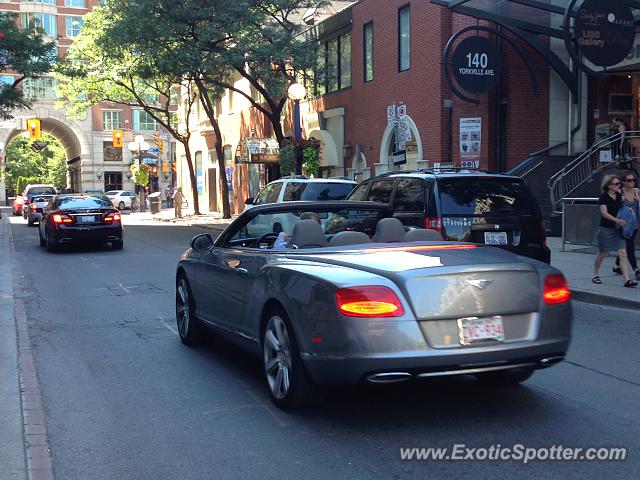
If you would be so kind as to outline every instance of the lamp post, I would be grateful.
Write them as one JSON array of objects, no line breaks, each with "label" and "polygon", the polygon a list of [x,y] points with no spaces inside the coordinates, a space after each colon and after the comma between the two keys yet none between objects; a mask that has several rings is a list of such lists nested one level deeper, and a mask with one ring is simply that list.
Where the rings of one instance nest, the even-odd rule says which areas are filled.
[{"label": "lamp post", "polygon": [[307,92],[303,84],[297,83],[292,83],[288,88],[288,97],[294,101],[294,121],[293,119],[294,127],[294,137],[296,144],[295,152],[296,158],[296,174],[298,175],[302,174],[302,159],[300,158],[301,152],[299,145],[302,138],[302,130],[300,114],[300,101],[306,97]]},{"label": "lamp post", "polygon": [[[136,135],[133,142],[128,143],[128,148],[134,156],[136,165],[142,164],[142,156],[143,152],[148,151],[151,146],[145,141],[144,136],[140,135]],[[146,210],[144,194],[144,186],[139,192],[139,203],[141,212]],[[136,189],[138,186],[136,184]]]}]

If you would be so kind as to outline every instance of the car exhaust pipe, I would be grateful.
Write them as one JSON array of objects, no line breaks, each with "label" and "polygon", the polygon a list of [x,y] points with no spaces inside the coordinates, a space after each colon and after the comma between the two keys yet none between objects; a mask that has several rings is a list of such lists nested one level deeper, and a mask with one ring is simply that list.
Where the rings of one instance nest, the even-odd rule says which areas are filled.
[{"label": "car exhaust pipe", "polygon": [[538,363],[542,367],[549,367],[560,362],[564,360],[564,356],[553,356],[551,357],[547,357],[540,359]]},{"label": "car exhaust pipe", "polygon": [[405,372],[390,372],[384,373],[373,374],[367,377],[367,380],[372,383],[393,383],[400,382],[408,380],[412,378],[412,374]]}]

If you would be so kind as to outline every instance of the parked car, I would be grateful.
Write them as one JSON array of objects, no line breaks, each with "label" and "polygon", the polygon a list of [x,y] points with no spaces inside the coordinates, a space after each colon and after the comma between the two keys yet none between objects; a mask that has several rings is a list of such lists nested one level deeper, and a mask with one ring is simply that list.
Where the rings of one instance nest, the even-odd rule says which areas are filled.
[{"label": "parked car", "polygon": [[26,220],[28,215],[28,206],[33,196],[38,195],[55,195],[57,192],[54,186],[50,184],[30,184],[25,187],[25,189],[22,195],[24,197],[22,213],[24,219]]},{"label": "parked car", "polygon": [[[178,263],[175,277],[177,329],[182,343],[192,346],[203,343],[212,331],[235,341],[260,357],[272,402],[286,410],[322,397],[325,387],[361,383],[388,383],[441,375],[473,374],[482,381],[506,385],[525,381],[534,371],[561,361],[569,347],[572,314],[569,289],[563,275],[550,265],[503,250],[467,242],[446,242],[434,230],[405,228],[388,205],[370,202],[292,202],[257,206],[241,214],[215,241],[206,233],[194,237]],[[283,232],[289,235],[287,247],[273,248]],[[290,231],[279,231],[283,224],[294,225]]]},{"label": "parked car", "polygon": [[394,216],[410,227],[427,228],[438,230],[446,240],[465,241],[497,246],[550,264],[550,251],[546,244],[546,234],[543,217],[535,198],[523,180],[518,177],[474,171],[408,171],[389,173],[365,180],[356,187],[347,198],[356,201],[368,200],[386,203],[394,208]]},{"label": "parked car", "polygon": [[76,244],[80,245],[105,243],[110,242],[113,249],[123,249],[124,234],[120,212],[114,208],[110,200],[105,196],[73,194],[55,196],[43,211],[43,217],[39,224],[39,233],[40,245],[46,247],[47,251],[53,251],[61,244]]},{"label": "parked car", "polygon": [[21,215],[22,213],[25,198],[20,194],[14,198],[12,205],[12,211],[13,215]]},{"label": "parked car", "polygon": [[105,197],[106,195],[115,207],[116,206],[119,210],[123,210],[127,208],[131,210],[132,204],[132,200],[136,198],[136,193],[132,191],[120,190],[113,190],[105,193]]},{"label": "parked car", "polygon": [[39,222],[43,212],[49,202],[55,195],[38,195],[32,197],[31,201],[28,206],[28,212],[27,216],[28,226],[33,226],[35,222]]},{"label": "parked car", "polygon": [[99,195],[104,195],[104,191],[101,189],[87,189],[82,193],[86,194]]},{"label": "parked car", "polygon": [[277,203],[293,201],[315,201],[344,200],[358,182],[350,180],[334,178],[327,179],[323,178],[313,179],[302,176],[295,176],[293,177],[284,177],[266,185],[255,198],[251,197],[245,201],[246,209],[259,205],[270,203]]}]

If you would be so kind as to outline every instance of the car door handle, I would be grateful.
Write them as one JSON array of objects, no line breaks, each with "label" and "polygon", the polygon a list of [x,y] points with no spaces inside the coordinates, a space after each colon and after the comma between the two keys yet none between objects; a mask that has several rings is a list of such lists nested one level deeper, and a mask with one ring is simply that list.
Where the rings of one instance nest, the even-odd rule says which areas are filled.
[{"label": "car door handle", "polygon": [[240,273],[246,274],[247,272],[248,274],[248,270],[244,268],[240,267],[236,267],[235,270],[236,271]]},{"label": "car door handle", "polygon": [[248,270],[244,268],[240,267],[241,260],[237,259],[233,258],[235,259],[227,259],[226,262],[229,268],[231,268],[235,270],[240,273],[248,273]]}]

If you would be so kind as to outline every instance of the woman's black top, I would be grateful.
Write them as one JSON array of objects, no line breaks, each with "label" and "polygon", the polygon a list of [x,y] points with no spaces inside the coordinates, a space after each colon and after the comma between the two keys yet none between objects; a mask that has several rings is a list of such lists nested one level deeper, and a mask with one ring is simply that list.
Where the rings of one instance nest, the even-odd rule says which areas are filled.
[{"label": "woman's black top", "polygon": [[[621,196],[616,195],[616,198],[614,199],[607,193],[602,193],[599,198],[598,205],[606,205],[608,213],[614,217],[616,217],[622,205],[622,200]],[[600,223],[600,227],[611,228],[615,228],[616,223],[601,216]]]}]

